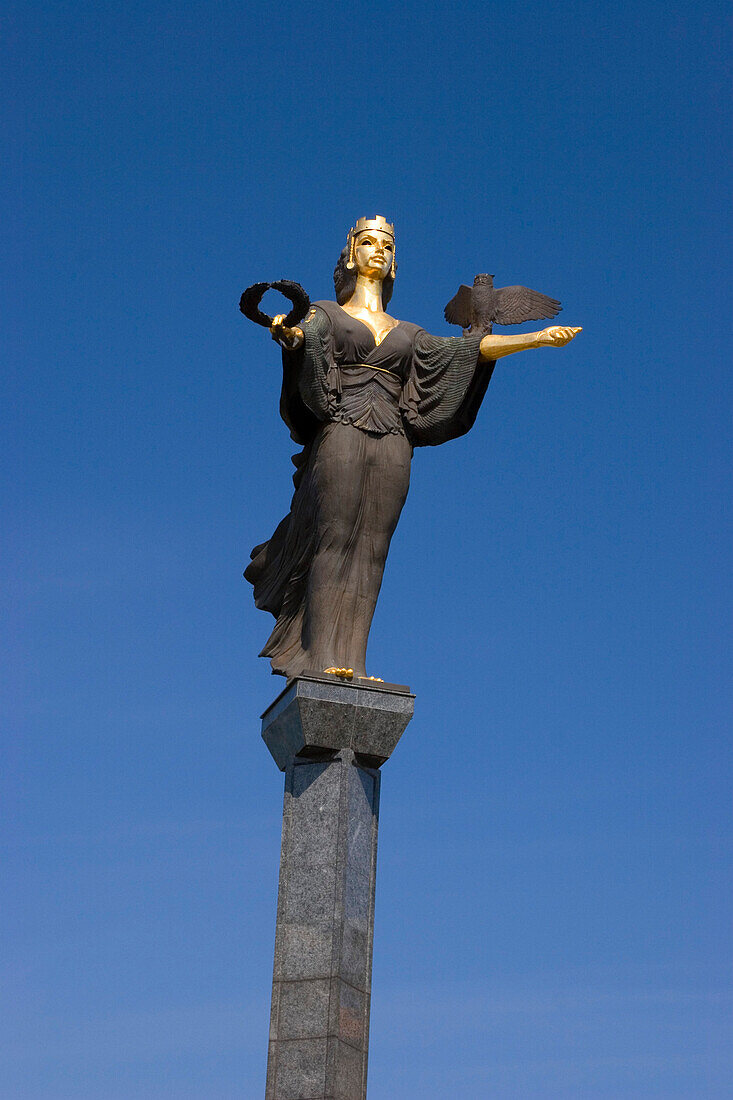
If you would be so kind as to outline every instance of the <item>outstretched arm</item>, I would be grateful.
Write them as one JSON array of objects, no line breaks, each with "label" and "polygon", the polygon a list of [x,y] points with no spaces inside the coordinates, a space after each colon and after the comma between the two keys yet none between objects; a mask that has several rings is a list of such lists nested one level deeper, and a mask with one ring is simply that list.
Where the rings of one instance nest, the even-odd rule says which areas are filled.
[{"label": "outstretched arm", "polygon": [[480,359],[493,361],[505,356],[524,350],[542,347],[560,347],[570,342],[583,329],[579,327],[552,326],[539,332],[513,335],[487,335],[480,341]]}]

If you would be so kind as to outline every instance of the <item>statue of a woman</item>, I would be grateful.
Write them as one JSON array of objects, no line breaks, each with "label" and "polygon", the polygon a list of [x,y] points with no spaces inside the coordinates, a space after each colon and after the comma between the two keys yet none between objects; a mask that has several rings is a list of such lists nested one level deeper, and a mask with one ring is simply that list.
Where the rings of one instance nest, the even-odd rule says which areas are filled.
[{"label": "statue of a woman", "polygon": [[394,227],[381,216],[356,221],[334,271],[336,301],[316,302],[300,327],[285,328],[282,315],[274,318],[270,331],[283,350],[284,376],[280,409],[293,439],[304,448],[294,459],[297,468],[291,509],[268,542],[255,547],[245,577],[253,584],[256,606],[275,615],[276,626],[260,655],[270,657],[273,672],[292,677],[310,670],[366,678],[366,645],[390,543],[407,495],[412,454],[415,446],[435,445],[464,434],[473,425],[497,358],[526,349],[567,344],[581,329],[556,326],[532,334],[438,337],[386,313],[396,274]]}]

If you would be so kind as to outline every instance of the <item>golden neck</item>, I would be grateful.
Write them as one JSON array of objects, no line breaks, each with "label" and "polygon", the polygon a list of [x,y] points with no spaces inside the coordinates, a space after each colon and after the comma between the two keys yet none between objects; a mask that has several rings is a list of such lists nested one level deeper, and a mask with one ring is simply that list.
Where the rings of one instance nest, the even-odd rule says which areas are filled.
[{"label": "golden neck", "polygon": [[360,273],[357,277],[354,293],[346,304],[351,310],[362,310],[374,313],[383,313],[382,298],[382,279],[374,279]]}]

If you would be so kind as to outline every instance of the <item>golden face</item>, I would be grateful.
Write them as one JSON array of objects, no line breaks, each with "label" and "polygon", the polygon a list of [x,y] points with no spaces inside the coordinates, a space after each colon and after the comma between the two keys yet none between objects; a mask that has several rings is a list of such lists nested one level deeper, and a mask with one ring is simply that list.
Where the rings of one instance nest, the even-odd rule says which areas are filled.
[{"label": "golden face", "polygon": [[354,258],[359,274],[364,275],[369,278],[382,280],[390,272],[393,260],[394,244],[392,237],[388,234],[377,230],[367,230],[360,233],[356,239],[354,251]]}]

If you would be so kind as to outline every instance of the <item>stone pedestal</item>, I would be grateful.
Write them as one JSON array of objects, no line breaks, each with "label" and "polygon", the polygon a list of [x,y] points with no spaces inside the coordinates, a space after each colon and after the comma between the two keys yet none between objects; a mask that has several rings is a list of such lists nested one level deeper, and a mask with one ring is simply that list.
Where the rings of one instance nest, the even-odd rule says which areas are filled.
[{"label": "stone pedestal", "polygon": [[414,698],[406,687],[358,681],[347,683],[326,675],[306,675],[291,682],[263,716],[262,735],[278,766],[286,773],[266,1100],[366,1100],[366,1087],[380,777],[379,767],[388,759],[413,714]]}]

